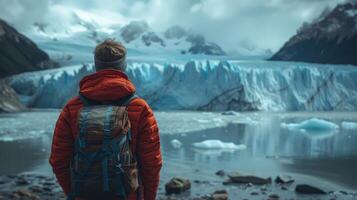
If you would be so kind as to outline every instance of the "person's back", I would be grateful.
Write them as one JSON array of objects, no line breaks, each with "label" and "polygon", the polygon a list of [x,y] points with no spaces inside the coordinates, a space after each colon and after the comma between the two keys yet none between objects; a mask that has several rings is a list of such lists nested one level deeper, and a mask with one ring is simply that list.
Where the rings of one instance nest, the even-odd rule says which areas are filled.
[{"label": "person's back", "polygon": [[[63,109],[60,115],[55,128],[50,159],[50,163],[56,176],[58,181],[66,195],[70,197],[79,197],[75,190],[82,187],[74,181],[75,176],[73,171],[73,167],[76,156],[80,156],[86,152],[78,147],[77,142],[80,138],[80,129],[83,123],[96,123],[97,118],[94,116],[106,116],[104,112],[110,108],[109,118],[123,121],[127,112],[129,118],[128,122],[131,132],[129,137],[131,154],[135,156],[135,169],[136,167],[136,160],[139,173],[138,177],[135,176],[135,170],[126,172],[140,183],[139,189],[135,191],[131,191],[126,198],[130,200],[135,199],[155,200],[159,181],[159,174],[162,164],[162,158],[160,150],[160,143],[158,127],[152,111],[143,99],[134,97],[135,91],[135,87],[128,79],[124,72],[126,67],[126,50],[121,44],[111,40],[106,40],[95,48],[95,64],[97,72],[83,78],[80,83],[80,95],[71,99]],[[103,111],[100,108],[93,105],[97,114],[89,114],[90,117],[86,118],[86,104],[89,102],[96,102],[92,104],[100,104]],[[109,162],[106,160],[100,162],[104,165],[99,165],[104,174]],[[113,102],[126,102],[126,105],[113,105],[112,107]],[[104,141],[106,128],[103,128],[102,138]],[[123,134],[125,134],[129,131],[124,128]],[[97,188],[103,188],[102,183]],[[92,167],[89,162],[88,168]],[[120,109],[124,106],[127,109]],[[108,159],[104,155],[103,159]],[[117,188],[119,191],[123,188]]]}]

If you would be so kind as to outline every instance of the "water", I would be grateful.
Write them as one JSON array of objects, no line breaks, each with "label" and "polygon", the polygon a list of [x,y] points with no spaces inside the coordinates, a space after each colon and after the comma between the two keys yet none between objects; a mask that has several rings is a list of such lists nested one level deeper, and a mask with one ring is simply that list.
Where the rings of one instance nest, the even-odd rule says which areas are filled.
[{"label": "water", "polygon": [[[172,176],[179,176],[188,177],[192,180],[207,182],[207,184],[195,183],[191,191],[191,195],[197,195],[222,187],[223,178],[219,177],[214,174],[217,170],[223,169],[228,172],[233,171],[267,177],[282,174],[292,175],[299,182],[312,183],[331,190],[341,189],[352,191],[357,191],[357,147],[357,129],[346,130],[341,128],[342,121],[357,122],[357,113],[241,113],[237,115],[221,115],[220,113],[171,111],[173,112],[155,112],[159,124],[164,163],[161,175],[160,195],[164,192],[162,187]],[[21,173],[26,172],[48,174],[52,173],[48,163],[53,128],[58,115],[58,110],[38,110],[33,112],[13,114],[0,114],[0,159],[2,163],[0,167],[0,175]],[[339,125],[338,130],[327,130],[317,133],[310,131],[289,130],[281,126],[281,123],[297,123],[314,117],[324,119]],[[218,139],[224,142],[232,142],[236,144],[244,144],[248,147],[244,150],[231,151],[219,150],[201,150],[193,148],[192,143],[204,141],[208,139]],[[178,149],[170,145],[173,139],[179,140],[183,145]],[[238,191],[232,188],[233,193]]]}]

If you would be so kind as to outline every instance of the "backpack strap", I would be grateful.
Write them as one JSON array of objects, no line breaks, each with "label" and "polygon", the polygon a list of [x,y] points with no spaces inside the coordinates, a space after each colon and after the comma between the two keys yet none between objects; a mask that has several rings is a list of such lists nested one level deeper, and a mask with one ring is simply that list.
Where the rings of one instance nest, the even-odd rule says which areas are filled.
[{"label": "backpack strap", "polygon": [[113,110],[113,106],[109,106],[107,110],[105,115],[104,128],[103,142],[102,147],[102,151],[105,155],[104,154],[104,158],[102,161],[102,166],[103,184],[103,190],[106,191],[104,192],[109,191],[109,186],[108,167],[108,157],[109,145],[111,137],[111,128],[110,117]]}]

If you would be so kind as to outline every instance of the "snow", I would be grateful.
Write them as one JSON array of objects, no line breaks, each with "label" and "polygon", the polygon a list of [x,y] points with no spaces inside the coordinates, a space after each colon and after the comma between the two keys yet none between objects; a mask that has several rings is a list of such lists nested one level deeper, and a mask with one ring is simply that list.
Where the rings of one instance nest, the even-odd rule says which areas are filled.
[{"label": "snow", "polygon": [[[303,63],[286,62],[213,60],[196,59],[188,62],[184,59],[178,62],[166,58],[166,63],[158,62],[128,62],[127,73],[130,79],[136,86],[138,95],[144,97],[154,109],[176,110],[181,109],[195,110],[205,106],[203,110],[221,111],[225,110],[248,111],[252,108],[263,111],[321,111],[326,110],[353,111],[357,109],[357,81],[357,68],[351,66],[335,65],[323,65]],[[70,97],[77,95],[79,82],[83,76],[93,72],[92,66],[73,65],[74,66],[17,75],[11,78],[10,84],[20,95],[21,99],[27,99],[24,103],[30,106],[42,108],[61,108]],[[230,102],[238,102],[242,102],[230,107]],[[247,107],[238,107],[246,103]]]},{"label": "snow", "polygon": [[356,122],[352,122],[344,121],[341,125],[342,129],[350,130],[357,129],[357,123]]},{"label": "snow", "polygon": [[283,123],[282,122],[281,127],[286,128],[290,130],[294,130],[311,131],[333,131],[338,129],[339,127],[338,125],[332,122],[321,119],[316,118],[312,118],[307,120],[306,120],[299,123]]},{"label": "snow", "polygon": [[181,148],[182,144],[179,140],[175,139],[174,139],[170,141],[171,146],[176,149],[177,149]]},{"label": "snow", "polygon": [[192,146],[199,149],[219,149],[236,150],[242,150],[246,149],[246,146],[243,144],[237,145],[231,142],[228,142],[226,143],[219,140],[203,140],[205,141],[194,143],[193,142]]},{"label": "snow", "polygon": [[351,10],[347,10],[345,11],[348,16],[351,17],[355,17],[357,14],[357,10],[353,9],[349,9]]}]

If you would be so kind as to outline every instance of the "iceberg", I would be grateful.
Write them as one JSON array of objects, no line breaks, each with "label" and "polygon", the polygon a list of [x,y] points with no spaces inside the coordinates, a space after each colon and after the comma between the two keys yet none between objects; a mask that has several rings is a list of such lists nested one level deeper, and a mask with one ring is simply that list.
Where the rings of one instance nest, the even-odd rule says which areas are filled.
[{"label": "iceberg", "polygon": [[174,139],[170,141],[171,146],[176,149],[177,149],[181,148],[182,144],[179,140],[175,139]]},{"label": "iceberg", "polygon": [[333,131],[338,129],[340,127],[334,123],[321,119],[316,118],[312,118],[301,122],[299,123],[288,123],[290,124],[282,123],[281,126],[282,128],[286,128],[290,130],[295,130],[310,131],[314,132],[313,131],[319,132],[320,131]]},{"label": "iceberg", "polygon": [[[186,62],[170,61],[166,64],[161,62],[128,62],[127,74],[129,78],[136,86],[138,95],[144,98],[153,109],[168,110],[234,111],[352,111],[357,110],[357,81],[357,68],[350,66],[309,64],[305,63],[264,61],[198,60]],[[54,70],[48,70],[17,75],[9,78],[7,82],[19,95],[23,103],[30,107],[41,108],[62,108],[66,101],[78,93],[78,83],[83,76],[94,72],[93,67],[89,64],[61,68]]]},{"label": "iceberg", "polygon": [[214,149],[223,149],[230,150],[242,150],[246,149],[246,145],[243,144],[237,145],[231,142],[226,143],[219,140],[203,140],[205,141],[194,143],[193,142],[192,146],[198,149],[209,149],[207,150]]},{"label": "iceberg", "polygon": [[350,130],[357,129],[357,123],[355,122],[349,122],[345,121],[341,123],[341,128],[346,130]]}]

